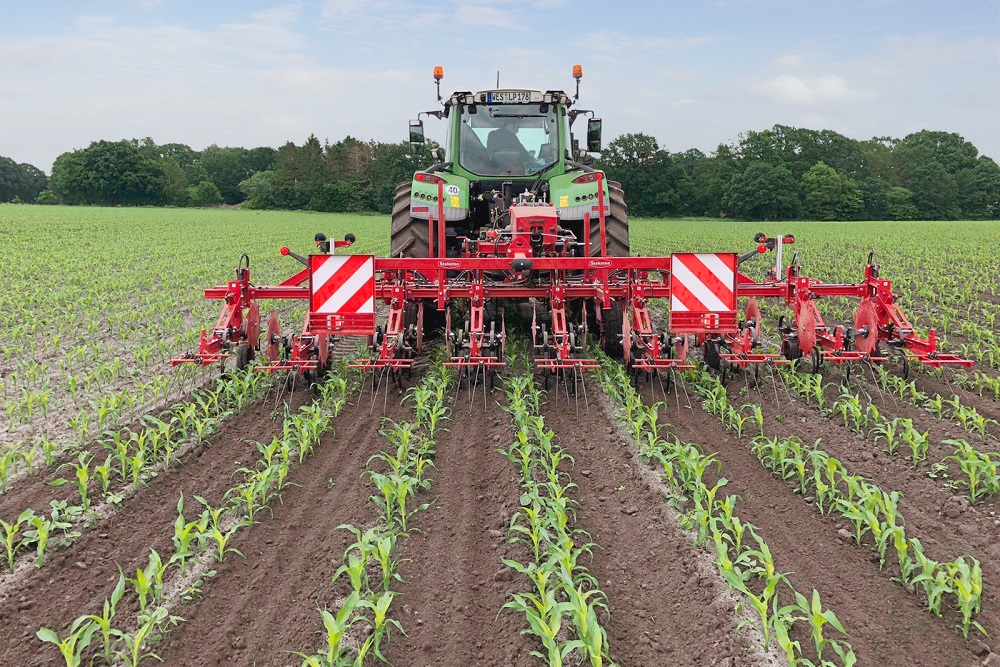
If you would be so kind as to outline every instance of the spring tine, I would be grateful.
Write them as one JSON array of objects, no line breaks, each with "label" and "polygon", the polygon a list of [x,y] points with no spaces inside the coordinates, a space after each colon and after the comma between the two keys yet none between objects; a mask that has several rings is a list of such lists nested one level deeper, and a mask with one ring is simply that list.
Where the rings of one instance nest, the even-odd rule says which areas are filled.
[{"label": "spring tine", "polygon": [[388,380],[392,380],[396,373],[395,370],[388,366],[387,366],[385,370],[387,382],[386,385],[386,390],[383,395],[383,416],[387,415],[387,401],[389,390],[390,381],[389,383]]},{"label": "spring tine", "polygon": [[563,379],[566,395],[566,399],[567,407],[570,402],[569,384],[568,369],[563,369]]},{"label": "spring tine", "polygon": [[[470,392],[470,414],[473,408],[474,402],[474,398],[478,385],[480,372],[480,365],[477,365],[473,382],[471,383]],[[470,374],[471,376],[471,369]]]},{"label": "spring tine", "polygon": [[680,412],[680,407],[678,386],[677,379],[679,374],[676,369],[670,368],[670,375],[671,383],[673,387],[673,392],[675,396],[675,401],[677,408],[679,414]]},{"label": "spring tine", "polygon": [[576,414],[579,415],[579,401],[578,378],[578,364],[573,367],[574,392]]},{"label": "spring tine", "polygon": [[281,383],[281,387],[277,389],[276,394],[275,400],[272,408],[272,412],[276,411],[277,407],[279,401],[285,385],[287,385],[288,379],[287,373]]},{"label": "spring tine", "polygon": [[690,400],[690,396],[687,389],[686,385],[686,381],[683,376],[684,375],[680,373],[681,385],[684,391],[686,397],[687,407],[693,410],[693,407]]},{"label": "spring tine", "polygon": [[378,382],[377,387],[375,381],[375,375],[373,372],[373,384],[372,382],[373,389],[371,402],[370,409],[370,414],[373,414],[374,408],[375,402],[376,404],[378,394],[381,388],[384,371],[385,369],[383,368],[378,370]]},{"label": "spring tine", "polygon": [[489,380],[488,374],[490,371],[484,368],[484,393],[483,391],[484,399],[484,413],[488,408],[488,400],[487,395]]},{"label": "spring tine", "polygon": [[589,398],[587,392],[585,376],[584,378],[581,370],[581,385],[584,395],[586,414],[590,415],[589,414]]},{"label": "spring tine", "polygon": [[453,404],[457,406],[458,396],[461,386],[462,382],[465,372],[465,367],[459,365],[458,377],[456,381],[456,386],[455,393],[453,399]]},{"label": "spring tine", "polygon": [[663,380],[662,372],[657,369],[656,375],[661,391],[665,404],[667,400],[666,389]]}]

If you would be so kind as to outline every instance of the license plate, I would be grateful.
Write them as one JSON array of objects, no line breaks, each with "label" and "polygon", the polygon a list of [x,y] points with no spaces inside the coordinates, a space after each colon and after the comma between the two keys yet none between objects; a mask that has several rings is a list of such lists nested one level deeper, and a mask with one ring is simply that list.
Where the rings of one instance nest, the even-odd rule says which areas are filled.
[{"label": "license plate", "polygon": [[526,91],[497,91],[497,92],[487,92],[487,103],[530,103],[530,93]]}]

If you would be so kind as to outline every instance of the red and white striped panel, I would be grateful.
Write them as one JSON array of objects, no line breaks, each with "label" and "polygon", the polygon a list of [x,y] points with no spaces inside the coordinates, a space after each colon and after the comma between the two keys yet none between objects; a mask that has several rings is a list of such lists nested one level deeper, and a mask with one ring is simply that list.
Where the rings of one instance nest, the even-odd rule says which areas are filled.
[{"label": "red and white striped panel", "polygon": [[369,255],[311,255],[310,260],[310,329],[317,333],[339,333],[347,335],[370,335],[374,329],[375,314],[374,299],[374,257]]},{"label": "red and white striped panel", "polygon": [[673,253],[671,257],[671,279],[670,330],[676,333],[703,333],[708,332],[722,333],[736,330],[736,309],[737,255],[733,253]]}]

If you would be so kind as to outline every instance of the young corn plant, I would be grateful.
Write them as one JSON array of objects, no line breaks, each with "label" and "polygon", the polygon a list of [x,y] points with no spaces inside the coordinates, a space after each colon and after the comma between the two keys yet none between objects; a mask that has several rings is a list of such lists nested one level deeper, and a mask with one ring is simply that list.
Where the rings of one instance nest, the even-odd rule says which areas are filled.
[{"label": "young corn plant", "polygon": [[83,664],[83,654],[92,642],[94,635],[100,627],[87,616],[81,616],[74,621],[65,638],[61,639],[52,629],[42,628],[36,632],[36,636],[44,642],[53,644],[59,651],[65,662],[66,667],[78,667]]},{"label": "young corn plant", "polygon": [[26,523],[30,523],[35,516],[34,511],[30,508],[22,512],[15,522],[10,523],[0,520],[0,528],[3,532],[5,555],[9,571],[13,573],[15,566],[15,561],[18,550],[25,542],[17,539],[19,533],[22,525]]},{"label": "young corn plant", "polygon": [[955,453],[947,458],[958,465],[965,477],[958,482],[967,487],[970,499],[974,504],[980,501],[985,497],[1000,492],[1000,474],[998,474],[998,463],[1000,463],[1000,455],[993,453],[982,453],[963,439],[949,439],[941,442],[955,447]]},{"label": "young corn plant", "polygon": [[100,631],[103,648],[103,658],[108,665],[113,665],[113,650],[116,642],[116,638],[120,633],[113,625],[118,605],[125,591],[126,581],[125,575],[121,573],[118,582],[109,599],[105,598],[101,615],[91,615],[87,616]]}]

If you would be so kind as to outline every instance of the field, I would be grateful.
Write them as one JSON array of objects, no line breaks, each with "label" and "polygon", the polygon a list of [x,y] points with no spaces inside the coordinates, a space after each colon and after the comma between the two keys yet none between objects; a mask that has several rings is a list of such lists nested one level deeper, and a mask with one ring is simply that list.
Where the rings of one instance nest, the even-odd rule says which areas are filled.
[{"label": "field", "polygon": [[[636,220],[630,227],[633,254],[658,255],[677,250],[747,251],[755,232],[794,234],[804,273],[830,282],[859,280],[871,248],[917,329],[936,328],[943,348],[977,362],[969,371],[911,369],[905,380],[899,362],[846,373],[832,366],[817,374],[776,369],[727,381],[701,366],[670,387],[631,384],[619,365],[608,359],[586,381],[588,402],[581,405],[535,380],[524,340],[514,337],[504,378],[486,402],[458,389],[439,351],[424,356],[404,391],[384,387],[377,403],[343,362],[355,352],[348,341],[337,346],[337,372],[315,389],[254,372],[219,376],[218,367],[171,369],[169,358],[197,348],[200,329],[215,322],[219,304],[201,299],[203,288],[228,281],[245,251],[256,285],[281,281],[299,268],[277,248],[308,252],[315,233],[358,236],[353,252],[387,253],[388,217],[226,210],[110,209],[4,205],[0,218],[0,665],[135,665],[239,665],[559,665],[686,666],[841,665],[953,667],[1000,663],[1000,326],[1000,223],[749,223]],[[819,304],[828,324],[853,323],[853,304],[834,298]],[[765,340],[778,341],[774,323],[785,305],[767,304]],[[279,309],[287,331],[301,326],[302,307]]]}]

